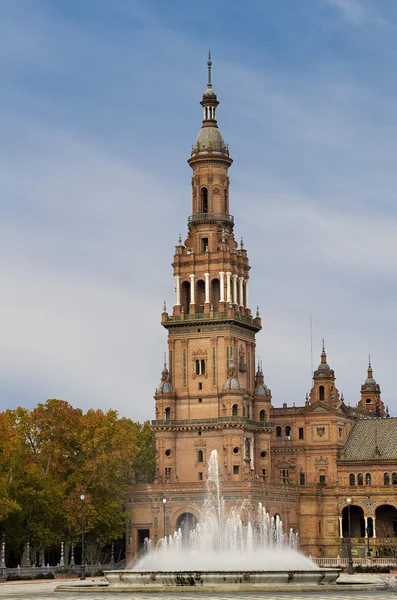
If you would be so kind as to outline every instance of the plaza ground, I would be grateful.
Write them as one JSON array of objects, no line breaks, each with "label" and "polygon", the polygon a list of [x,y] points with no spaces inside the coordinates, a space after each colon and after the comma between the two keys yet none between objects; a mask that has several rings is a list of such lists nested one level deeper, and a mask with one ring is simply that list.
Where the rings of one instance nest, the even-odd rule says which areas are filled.
[{"label": "plaza ground", "polygon": [[[196,600],[200,598],[222,600],[230,600],[230,595],[220,594],[185,593],[177,594],[156,594],[144,593],[140,594],[124,593],[109,593],[100,591],[80,593],[77,587],[80,583],[78,580],[68,581],[68,585],[73,585],[77,590],[64,593],[56,592],[55,588],[66,581],[62,580],[53,580],[45,582],[6,582],[0,584],[0,597],[9,600],[78,600],[82,598],[93,600],[120,600],[124,598],[130,600],[159,600],[173,600],[180,598],[186,600]],[[376,583],[386,588],[379,590],[364,590],[361,584],[357,590],[345,589],[338,585],[334,590],[326,591],[319,588],[318,592],[293,592],[292,588],[288,593],[281,592],[233,594],[233,600],[243,600],[248,597],[252,600],[290,600],[294,598],[301,600],[311,599],[315,600],[369,600],[373,598],[377,600],[390,600],[397,595],[397,580],[395,575],[386,575],[382,576],[362,574],[351,575],[341,575],[342,580],[347,583],[366,584],[370,585]],[[86,583],[102,581],[88,579]]]}]

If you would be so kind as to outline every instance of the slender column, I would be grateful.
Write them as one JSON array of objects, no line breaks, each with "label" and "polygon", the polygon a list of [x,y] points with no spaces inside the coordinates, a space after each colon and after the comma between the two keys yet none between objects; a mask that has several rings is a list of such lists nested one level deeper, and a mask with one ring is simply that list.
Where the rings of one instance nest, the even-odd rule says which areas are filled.
[{"label": "slender column", "polygon": [[342,538],[343,538],[343,533],[342,520],[342,516],[339,516],[339,537]]},{"label": "slender column", "polygon": [[368,517],[364,516],[365,526],[365,538],[369,537],[368,536]]},{"label": "slender column", "polygon": [[195,274],[191,274],[189,275],[190,279],[190,295],[191,297],[190,304],[195,304]]},{"label": "slender column", "polygon": [[240,300],[239,305],[242,307],[244,307],[244,292],[243,287],[244,281],[244,277],[239,277],[239,292]]},{"label": "slender column", "polygon": [[2,535],[1,550],[1,560],[0,567],[2,568],[6,568],[5,557],[5,547],[6,543],[5,541],[6,539],[4,531]]},{"label": "slender column", "polygon": [[175,275],[174,277],[175,291],[175,306],[179,306],[180,304],[180,277],[179,275]]},{"label": "slender column", "polygon": [[209,285],[210,273],[206,273],[204,274],[205,278],[205,303],[209,303],[210,301],[210,287]]},{"label": "slender column", "polygon": [[376,518],[374,515],[372,519],[373,525],[373,538],[376,538],[376,528],[375,526]]},{"label": "slender column", "polygon": [[223,272],[219,272],[220,280],[220,302],[224,302],[224,277],[225,273]]},{"label": "slender column", "polygon": [[226,272],[226,302],[230,304],[231,302],[232,304],[231,289],[231,272]]},{"label": "slender column", "polygon": [[233,274],[232,276],[233,280],[233,304],[238,304],[237,293],[237,281],[238,277],[237,274]]},{"label": "slender column", "polygon": [[250,454],[251,464],[250,462],[251,469],[253,469],[255,468],[254,461],[254,438],[251,438],[250,441]]},{"label": "slender column", "polygon": [[248,308],[249,308],[249,281],[247,278],[245,281],[245,307]]}]

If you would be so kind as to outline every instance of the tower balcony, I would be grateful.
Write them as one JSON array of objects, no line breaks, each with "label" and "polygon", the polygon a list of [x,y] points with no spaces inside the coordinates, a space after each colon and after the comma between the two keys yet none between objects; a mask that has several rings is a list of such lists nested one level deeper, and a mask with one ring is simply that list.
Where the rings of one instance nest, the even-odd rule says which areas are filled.
[{"label": "tower balcony", "polygon": [[153,420],[151,423],[154,428],[181,429],[211,429],[234,428],[246,428],[264,430],[270,433],[273,429],[275,423],[252,420],[246,417],[238,416],[226,416],[228,417],[223,417],[204,419],[196,419],[196,418],[181,420]]},{"label": "tower balcony", "polygon": [[[226,323],[234,322],[238,324],[243,324],[248,328],[256,332],[261,329],[261,318],[250,315],[244,315],[237,311],[233,307],[223,311],[215,311],[211,310],[207,312],[188,314],[190,313],[183,313],[179,315],[169,315],[165,311],[162,315],[162,324],[165,328],[178,327],[182,327],[188,324],[195,323],[201,326],[203,324],[213,324],[213,322]],[[240,370],[244,373],[243,369]]]},{"label": "tower balcony", "polygon": [[198,213],[188,217],[188,223],[189,227],[192,223],[211,223],[222,222],[227,224],[232,227],[234,226],[234,218],[232,215],[224,213]]}]

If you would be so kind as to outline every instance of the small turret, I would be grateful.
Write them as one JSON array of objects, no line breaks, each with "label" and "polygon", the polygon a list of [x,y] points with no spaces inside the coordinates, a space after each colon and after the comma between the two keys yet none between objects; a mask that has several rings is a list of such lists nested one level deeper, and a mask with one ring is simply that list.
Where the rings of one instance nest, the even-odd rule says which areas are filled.
[{"label": "small turret", "polygon": [[370,355],[367,370],[367,377],[361,387],[361,398],[357,406],[362,410],[374,413],[378,416],[385,416],[385,411],[384,404],[380,397],[381,393],[380,387],[373,376],[373,372]]},{"label": "small turret", "polygon": [[312,404],[319,401],[334,405],[336,405],[339,401],[339,393],[335,385],[335,376],[334,372],[327,363],[327,357],[325,348],[324,338],[322,344],[321,361],[318,367],[314,372],[313,377],[313,386],[310,395],[310,403]]}]

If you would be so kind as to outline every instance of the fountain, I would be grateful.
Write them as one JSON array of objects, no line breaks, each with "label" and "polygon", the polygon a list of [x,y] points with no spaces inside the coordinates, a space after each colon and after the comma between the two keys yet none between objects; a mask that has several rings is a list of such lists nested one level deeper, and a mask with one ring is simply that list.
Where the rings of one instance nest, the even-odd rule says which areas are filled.
[{"label": "fountain", "polygon": [[274,589],[282,589],[286,586],[297,585],[309,589],[320,584],[335,583],[340,570],[320,568],[298,550],[298,535],[291,530],[285,534],[280,517],[271,518],[262,504],[252,514],[252,507],[244,500],[230,510],[226,510],[225,502],[221,494],[217,452],[212,450],[207,469],[207,491],[199,521],[193,529],[181,529],[160,540],[154,548],[147,539],[144,556],[130,569],[104,572],[109,584],[108,589],[131,591],[181,591],[185,589],[207,592],[216,591],[241,591]]}]

